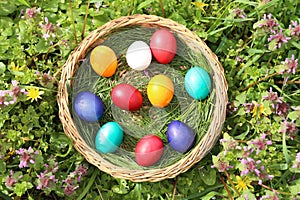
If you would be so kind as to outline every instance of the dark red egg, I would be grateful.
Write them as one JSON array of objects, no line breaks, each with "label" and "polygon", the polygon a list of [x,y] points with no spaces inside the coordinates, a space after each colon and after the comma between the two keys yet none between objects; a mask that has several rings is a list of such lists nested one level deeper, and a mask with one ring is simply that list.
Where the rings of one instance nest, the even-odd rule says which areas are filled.
[{"label": "dark red egg", "polygon": [[165,29],[162,29],[155,31],[150,40],[150,48],[153,56],[159,63],[164,64],[170,63],[173,59],[176,54],[177,48],[177,44],[176,39],[173,34],[169,31]]},{"label": "dark red egg", "polygon": [[135,154],[136,162],[141,166],[150,166],[158,162],[162,156],[164,151],[164,146],[163,142],[160,137],[159,137],[155,135],[147,135],[140,139],[136,146],[135,150]]},{"label": "dark red egg", "polygon": [[138,89],[137,89],[133,86],[129,84],[121,83],[123,84],[119,84],[112,89],[111,93],[111,97],[114,104],[118,107],[124,110],[130,111],[134,111],[139,109],[141,108],[143,103],[143,99],[141,94]]}]

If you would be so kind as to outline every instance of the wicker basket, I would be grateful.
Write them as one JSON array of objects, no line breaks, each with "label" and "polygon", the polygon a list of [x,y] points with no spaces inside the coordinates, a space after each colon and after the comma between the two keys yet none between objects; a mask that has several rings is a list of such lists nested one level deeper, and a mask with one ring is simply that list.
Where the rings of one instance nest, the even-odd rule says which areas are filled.
[{"label": "wicker basket", "polygon": [[[199,37],[185,27],[169,19],[162,18],[157,16],[147,15],[134,15],[132,16],[126,16],[109,22],[89,34],[70,55],[62,70],[61,79],[59,83],[59,90],[57,99],[59,108],[59,116],[63,126],[65,134],[72,139],[75,147],[86,159],[87,161],[96,166],[101,170],[117,178],[127,179],[136,182],[140,182],[147,181],[154,182],[169,178],[173,178],[186,171],[205,156],[211,149],[218,138],[222,128],[226,113],[227,95],[227,84],[224,75],[223,69],[216,56]],[[208,130],[204,137],[200,141],[184,158],[173,164],[164,168],[155,169],[137,170],[128,169],[124,167],[117,166],[102,158],[94,149],[89,146],[80,135],[73,121],[69,105],[70,103],[67,85],[74,75],[79,66],[79,61],[83,59],[91,49],[100,44],[105,36],[115,30],[125,27],[130,27],[133,26],[138,26],[150,28],[166,28],[171,30],[175,33],[180,33],[202,47],[201,53],[208,59],[212,69],[212,73],[216,94],[215,106],[213,112],[212,120]],[[72,80],[70,85],[72,88]]]}]

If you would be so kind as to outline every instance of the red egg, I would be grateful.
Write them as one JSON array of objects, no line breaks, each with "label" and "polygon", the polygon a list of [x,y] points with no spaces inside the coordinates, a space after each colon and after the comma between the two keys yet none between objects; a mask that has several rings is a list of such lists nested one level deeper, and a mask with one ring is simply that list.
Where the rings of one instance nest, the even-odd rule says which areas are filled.
[{"label": "red egg", "polygon": [[165,29],[159,29],[161,30],[157,30],[152,36],[150,40],[150,47],[153,57],[160,63],[165,64],[170,63],[176,54],[177,46],[176,38],[174,36],[171,32]]},{"label": "red egg", "polygon": [[164,146],[163,142],[158,136],[154,135],[147,135],[140,139],[136,146],[135,150],[135,154],[136,162],[141,166],[150,166],[158,162],[163,154],[164,150]]},{"label": "red egg", "polygon": [[114,104],[118,107],[124,110],[130,111],[134,111],[139,109],[141,108],[143,103],[143,99],[141,94],[138,89],[137,89],[133,86],[129,84],[121,83],[123,84],[119,84],[112,89],[111,93],[111,97]]}]

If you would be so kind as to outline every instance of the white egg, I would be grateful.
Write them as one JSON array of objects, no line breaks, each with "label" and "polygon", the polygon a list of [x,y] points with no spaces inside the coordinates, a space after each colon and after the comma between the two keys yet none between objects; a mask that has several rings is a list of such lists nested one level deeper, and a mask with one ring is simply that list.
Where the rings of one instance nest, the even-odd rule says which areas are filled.
[{"label": "white egg", "polygon": [[150,64],[152,59],[152,56],[150,48],[145,42],[141,41],[136,41],[132,43],[127,50],[126,55],[126,59],[127,63],[132,69],[137,70],[143,70],[147,68]]}]

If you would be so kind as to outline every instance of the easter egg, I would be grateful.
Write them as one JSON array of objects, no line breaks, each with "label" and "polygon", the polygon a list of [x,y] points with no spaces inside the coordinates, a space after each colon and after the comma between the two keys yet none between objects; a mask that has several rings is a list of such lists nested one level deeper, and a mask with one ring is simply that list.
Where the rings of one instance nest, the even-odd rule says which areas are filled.
[{"label": "easter egg", "polygon": [[99,75],[105,77],[110,77],[115,73],[118,64],[116,55],[114,51],[110,48],[106,46],[101,45],[96,47],[91,51],[90,58],[90,63],[93,70]]},{"label": "easter egg", "polygon": [[127,63],[132,69],[142,71],[140,70],[144,70],[150,65],[152,58],[152,56],[150,48],[145,42],[141,41],[136,41],[132,43],[127,50],[126,55],[126,59]]},{"label": "easter egg", "polygon": [[119,84],[112,89],[111,94],[111,98],[114,104],[118,107],[124,110],[131,111],[137,110],[141,108],[143,103],[143,99],[141,94],[138,89],[137,89],[133,86],[129,84],[121,83],[123,84]]},{"label": "easter egg", "polygon": [[189,95],[193,98],[198,100],[202,100],[206,98],[210,92],[211,90],[212,85],[210,76],[207,71],[202,68],[198,66],[194,67],[193,67],[188,70],[185,76],[184,83],[185,89]]},{"label": "easter egg", "polygon": [[165,29],[162,29],[155,31],[150,40],[150,46],[153,57],[160,63],[165,64],[170,63],[173,59],[176,54],[177,48],[177,44],[176,39],[173,34],[169,31]]},{"label": "easter egg", "polygon": [[148,84],[147,89],[147,95],[149,100],[153,106],[158,108],[162,108],[168,105],[172,99],[173,98],[174,90],[174,86],[172,80],[168,77],[162,74],[160,74],[151,78]]},{"label": "easter egg", "polygon": [[158,162],[163,154],[164,150],[164,146],[163,142],[158,136],[154,135],[147,135],[140,139],[137,144],[135,150],[135,158],[137,163],[141,166],[150,166]]},{"label": "easter egg", "polygon": [[75,111],[79,118],[88,122],[96,122],[102,115],[104,111],[104,107],[102,102],[100,98],[94,94],[90,92],[86,91],[84,91],[77,94],[74,101],[74,107]]},{"label": "easter egg", "polygon": [[167,130],[167,136],[168,142],[173,149],[179,152],[184,153],[191,149],[191,148],[194,144],[195,139],[195,135],[192,129],[186,124],[178,120],[175,120],[170,123],[169,124]]},{"label": "easter egg", "polygon": [[95,138],[95,144],[96,150],[102,153],[112,153],[116,151],[119,147],[121,144],[123,140],[123,130],[121,126],[118,123],[114,122],[108,122],[104,124],[98,131]]}]

